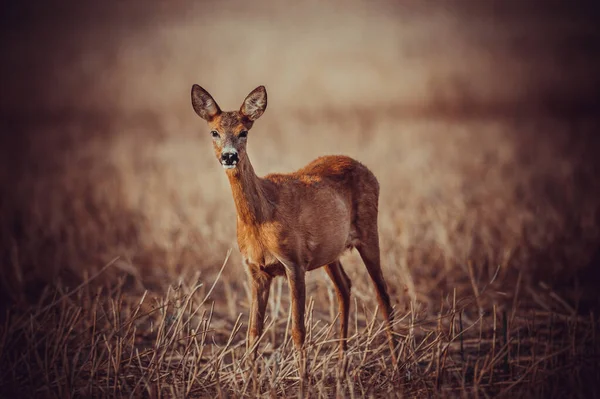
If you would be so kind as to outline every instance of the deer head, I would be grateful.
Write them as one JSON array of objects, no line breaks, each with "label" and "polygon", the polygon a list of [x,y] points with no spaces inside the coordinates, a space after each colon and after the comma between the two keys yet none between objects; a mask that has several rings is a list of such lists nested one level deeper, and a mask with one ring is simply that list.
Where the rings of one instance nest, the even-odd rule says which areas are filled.
[{"label": "deer head", "polygon": [[195,111],[200,117],[207,121],[209,125],[216,157],[224,168],[234,170],[246,157],[246,148],[248,132],[252,127],[254,122],[264,113],[267,105],[267,94],[264,86],[259,86],[248,95],[242,104],[239,111],[223,112],[216,102],[208,92],[199,85],[193,84],[191,92],[192,105]]}]

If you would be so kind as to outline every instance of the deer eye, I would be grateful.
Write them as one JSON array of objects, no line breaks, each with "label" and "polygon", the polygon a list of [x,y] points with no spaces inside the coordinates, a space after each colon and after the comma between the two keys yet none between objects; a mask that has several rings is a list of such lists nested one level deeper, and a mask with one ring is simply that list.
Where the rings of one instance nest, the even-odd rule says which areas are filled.
[{"label": "deer eye", "polygon": [[246,130],[242,131],[239,133],[239,137],[242,138],[246,138],[248,134],[248,131],[244,131]]},{"label": "deer eye", "polygon": [[213,130],[212,132],[211,130],[211,136],[216,139],[216,138],[220,138],[220,136],[218,132]]}]

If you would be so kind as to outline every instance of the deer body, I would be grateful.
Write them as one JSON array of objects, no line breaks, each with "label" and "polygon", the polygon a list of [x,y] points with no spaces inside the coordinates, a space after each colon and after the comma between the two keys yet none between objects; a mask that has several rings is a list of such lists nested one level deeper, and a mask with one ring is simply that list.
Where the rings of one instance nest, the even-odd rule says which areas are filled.
[{"label": "deer body", "polygon": [[338,259],[348,249],[357,248],[374,283],[381,310],[386,320],[389,343],[395,363],[394,340],[391,328],[392,309],[380,266],[377,222],[379,186],[376,178],[364,165],[346,156],[325,156],[317,159],[298,171],[288,174],[270,174],[261,179],[256,175],[246,152],[246,140],[249,129],[266,108],[266,90],[261,86],[249,94],[239,112],[222,112],[212,97],[201,86],[194,85],[192,89],[192,101],[195,111],[210,123],[216,155],[225,169],[230,183],[237,214],[237,239],[252,289],[252,306],[249,325],[249,348],[256,349],[256,343],[262,332],[270,285],[273,277],[286,276],[289,285],[292,305],[292,337],[297,348],[302,349],[305,337],[304,317],[305,297],[305,272],[324,266],[336,289],[341,317],[340,330],[341,337],[340,352],[346,349],[351,282]]},{"label": "deer body", "polygon": [[[237,234],[240,251],[248,263],[259,266],[274,277],[285,274],[285,269],[280,267],[285,260],[302,265],[308,271],[336,261],[345,250],[354,246],[357,238],[357,228],[351,223],[356,216],[358,198],[352,199],[353,183],[350,174],[363,167],[357,162],[347,157],[339,156],[331,156],[318,159],[301,170],[289,175],[269,175],[262,179],[251,175],[254,171],[242,169],[241,175],[249,173],[249,177],[229,174],[235,204],[238,211]],[[331,166],[339,168],[339,174],[322,175],[317,168]],[[261,209],[260,218],[246,216],[247,209]],[[365,197],[377,197],[377,186],[373,186],[371,192],[361,193]],[[257,189],[245,190],[244,185],[255,185]],[[259,195],[251,194],[260,191]]]}]

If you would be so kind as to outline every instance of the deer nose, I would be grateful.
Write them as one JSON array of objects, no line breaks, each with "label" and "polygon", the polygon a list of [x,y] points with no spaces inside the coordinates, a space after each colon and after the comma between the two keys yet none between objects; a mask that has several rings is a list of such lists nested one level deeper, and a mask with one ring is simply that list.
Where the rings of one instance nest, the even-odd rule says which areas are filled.
[{"label": "deer nose", "polygon": [[232,149],[226,152],[222,152],[221,157],[221,163],[224,165],[228,165],[228,166],[232,165],[236,165],[239,159],[238,158],[238,152]]}]

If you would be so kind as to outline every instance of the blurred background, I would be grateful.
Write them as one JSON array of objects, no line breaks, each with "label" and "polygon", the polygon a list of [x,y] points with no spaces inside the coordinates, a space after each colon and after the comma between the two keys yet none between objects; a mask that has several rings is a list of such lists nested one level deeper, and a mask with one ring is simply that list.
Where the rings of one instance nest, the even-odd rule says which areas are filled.
[{"label": "blurred background", "polygon": [[591,2],[568,5],[551,1],[506,2],[492,1],[452,1],[441,3],[430,1],[324,2],[310,1],[292,5],[263,2],[179,2],[176,6],[162,1],[138,2],[111,2],[93,5],[72,1],[58,3],[6,2],[3,8],[3,109],[19,112],[68,110],[73,108],[114,113],[151,112],[180,123],[188,119],[188,99],[181,95],[193,81],[201,81],[228,106],[237,106],[241,95],[261,82],[269,86],[274,114],[292,110],[391,108],[405,114],[442,110],[467,113],[503,112],[510,113],[565,108],[578,113],[589,111],[589,102],[595,98],[598,81],[597,11]]},{"label": "blurred background", "polygon": [[[478,283],[493,280],[500,299],[508,297],[518,275],[534,286],[541,281],[563,290],[569,306],[596,306],[598,298],[581,287],[599,267],[600,209],[596,134],[600,69],[598,10],[592,2],[516,1],[340,1],[291,3],[262,1],[4,2],[1,11],[0,116],[2,158],[0,168],[0,231],[2,299],[15,303],[26,301],[58,278],[77,282],[119,255],[119,261],[103,276],[125,275],[133,288],[163,290],[166,285],[200,271],[208,280],[217,273],[229,248],[235,249],[225,274],[229,314],[235,318],[237,301],[246,295],[235,238],[235,212],[227,181],[212,152],[208,129],[191,108],[189,91],[194,82],[206,87],[223,109],[237,109],[247,94],[259,84],[268,87],[269,109],[249,134],[249,153],[258,174],[293,171],[320,155],[340,152],[358,158],[374,171],[381,183],[380,225],[384,270],[397,305],[434,303],[456,288],[470,293],[468,265],[472,263]],[[345,260],[360,299],[371,300],[363,268],[355,254]],[[321,271],[315,273],[308,290],[316,294],[327,284]]]}]

